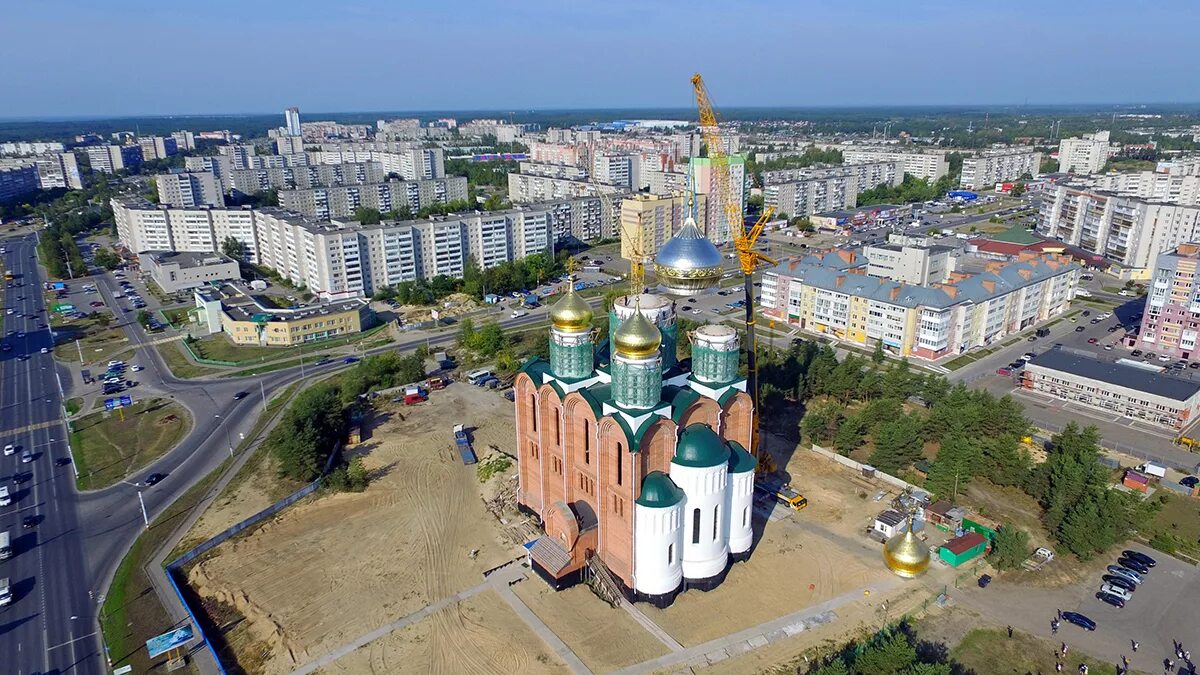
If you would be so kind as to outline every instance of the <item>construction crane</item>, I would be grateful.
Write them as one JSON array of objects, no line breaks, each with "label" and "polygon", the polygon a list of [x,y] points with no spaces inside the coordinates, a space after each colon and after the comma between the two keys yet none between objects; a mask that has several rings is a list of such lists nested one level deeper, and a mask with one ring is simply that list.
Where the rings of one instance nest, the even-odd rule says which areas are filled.
[{"label": "construction crane", "polygon": [[766,474],[775,470],[774,462],[769,453],[759,452],[760,432],[760,395],[758,383],[753,275],[761,261],[774,265],[779,263],[754,249],[757,240],[773,213],[773,207],[766,207],[753,226],[747,228],[743,219],[740,197],[742,186],[735,186],[739,193],[735,196],[729,162],[711,101],[701,76],[697,72],[691,79],[698,108],[701,131],[706,143],[717,195],[722,206],[743,274],[745,319],[747,350],[748,389],[753,401],[752,428],[750,453],[758,459],[758,470]]}]

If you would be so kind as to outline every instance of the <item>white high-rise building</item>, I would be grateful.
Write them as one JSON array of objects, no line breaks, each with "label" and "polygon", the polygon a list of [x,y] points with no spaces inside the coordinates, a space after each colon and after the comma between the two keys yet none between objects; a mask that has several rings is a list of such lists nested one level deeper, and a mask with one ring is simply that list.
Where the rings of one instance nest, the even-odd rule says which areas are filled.
[{"label": "white high-rise building", "polygon": [[155,177],[159,203],[170,206],[181,207],[216,206],[225,206],[224,197],[219,183],[212,172],[187,172],[183,173],[163,174]]},{"label": "white high-rise building", "polygon": [[1042,155],[1031,147],[1016,147],[984,151],[977,156],[964,159],[960,180],[961,187],[970,190],[988,189],[996,183],[1015,180],[1026,174],[1033,176],[1039,173]]},{"label": "white high-rise building", "polygon": [[1110,131],[1101,131],[1096,133],[1085,135],[1079,138],[1067,138],[1061,140],[1059,148],[1059,171],[1064,172],[1082,174],[1090,174],[1098,172],[1103,168],[1107,161],[1116,152],[1109,145]]},{"label": "white high-rise building", "polygon": [[300,118],[300,113],[298,107],[288,107],[284,112],[285,116],[285,127],[288,136],[298,137],[302,136],[302,130]]}]

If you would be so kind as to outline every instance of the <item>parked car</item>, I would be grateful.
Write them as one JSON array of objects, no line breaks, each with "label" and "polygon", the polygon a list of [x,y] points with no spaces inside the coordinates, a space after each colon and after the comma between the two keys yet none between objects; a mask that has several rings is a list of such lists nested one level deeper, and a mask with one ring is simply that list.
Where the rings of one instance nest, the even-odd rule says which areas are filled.
[{"label": "parked car", "polygon": [[[1096,593],[1096,598],[1101,601],[1118,608],[1123,608],[1125,605],[1125,600],[1122,598],[1111,593],[1101,591]],[[1088,628],[1084,626],[1087,630],[1095,630],[1095,627]]]},{"label": "parked car", "polygon": [[1089,631],[1094,631],[1096,628],[1096,622],[1084,615],[1073,611],[1067,611],[1062,613],[1062,619],[1076,625]]},{"label": "parked car", "polygon": [[1118,560],[1118,564],[1143,576],[1148,575],[1150,568],[1137,559],[1133,558],[1122,557]]},{"label": "parked car", "polygon": [[992,578],[989,574],[984,574],[979,577],[978,582],[978,586],[981,588],[985,588],[991,583]]},{"label": "parked car", "polygon": [[1087,340],[1088,344],[1097,344],[1098,342],[1097,338],[1093,337]]},{"label": "parked car", "polygon": [[31,451],[25,450],[27,451],[22,452],[21,457],[21,463],[31,463],[33,460],[33,455]]},{"label": "parked car", "polygon": [[1186,476],[1179,481],[1182,486],[1190,488],[1194,488],[1200,480],[1195,476]]},{"label": "parked car", "polygon": [[1125,550],[1121,553],[1123,557],[1139,560],[1142,564],[1150,568],[1156,567],[1157,561],[1150,556],[1144,553],[1132,550]]},{"label": "parked car", "polygon": [[1127,601],[1132,598],[1132,592],[1129,591],[1121,587],[1111,584],[1103,584],[1099,591],[1105,593],[1109,593]]},{"label": "parked car", "polygon": [[1006,367],[1001,367],[996,370],[996,373],[1001,376],[1007,377],[1012,375],[1012,371]]},{"label": "parked car", "polygon": [[1139,585],[1144,581],[1141,575],[1134,571],[1119,565],[1109,565],[1106,569],[1111,574],[1125,578]]},{"label": "parked car", "polygon": [[1102,576],[1102,580],[1107,583],[1130,592],[1133,592],[1137,590],[1137,585],[1128,579],[1117,575],[1107,574]]},{"label": "parked car", "polygon": [[1075,332],[1083,332],[1085,331],[1085,327],[1083,326],[1078,326],[1075,328]]}]

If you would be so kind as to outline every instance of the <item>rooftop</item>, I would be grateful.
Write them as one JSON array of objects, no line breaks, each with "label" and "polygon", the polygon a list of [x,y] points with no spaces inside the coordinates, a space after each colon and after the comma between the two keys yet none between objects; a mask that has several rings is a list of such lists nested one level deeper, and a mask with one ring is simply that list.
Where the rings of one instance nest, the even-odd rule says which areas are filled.
[{"label": "rooftop", "polygon": [[954,554],[959,555],[986,542],[987,541],[985,537],[973,531],[969,531],[963,535],[952,539],[943,544],[943,548],[950,550]]},{"label": "rooftop", "polygon": [[185,269],[217,264],[234,263],[233,259],[221,253],[215,252],[183,252],[161,251],[146,251],[139,254],[144,257],[149,256],[156,265],[171,264],[176,264]]},{"label": "rooftop", "polygon": [[1040,367],[1091,379],[1107,384],[1122,387],[1181,402],[1188,400],[1200,392],[1200,384],[1131,366],[1099,360],[1083,356],[1061,349],[1052,349],[1037,356],[1029,362],[1030,366]]}]

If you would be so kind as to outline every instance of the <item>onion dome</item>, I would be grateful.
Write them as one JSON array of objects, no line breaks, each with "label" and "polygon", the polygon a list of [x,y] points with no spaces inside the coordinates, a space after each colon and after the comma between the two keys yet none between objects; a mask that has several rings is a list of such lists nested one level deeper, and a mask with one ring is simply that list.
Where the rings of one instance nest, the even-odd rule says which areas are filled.
[{"label": "onion dome", "polygon": [[728,463],[730,459],[730,449],[726,444],[708,425],[701,423],[695,423],[685,428],[679,439],[672,463],[684,466],[702,468],[708,468]]},{"label": "onion dome", "polygon": [[660,471],[653,471],[648,474],[643,481],[640,494],[636,500],[637,505],[652,508],[666,508],[674,506],[683,501],[685,494],[666,474]]},{"label": "onion dome", "polygon": [[717,285],[722,273],[722,257],[717,247],[700,232],[693,218],[689,216],[684,225],[659,251],[655,258],[654,268],[659,281],[668,291],[679,294],[694,294]]},{"label": "onion dome", "polygon": [[884,561],[892,572],[904,578],[915,578],[924,573],[930,564],[930,548],[913,533],[910,514],[910,523],[904,532],[896,534],[887,541],[883,550]]},{"label": "onion dome", "polygon": [[612,338],[612,343],[615,347],[617,354],[630,358],[646,358],[656,354],[661,344],[662,336],[658,328],[641,314],[640,310],[634,312],[631,317],[621,323]]},{"label": "onion dome", "polygon": [[549,311],[549,316],[553,327],[566,332],[581,332],[590,329],[593,313],[591,307],[575,292],[573,279],[568,284],[568,289],[564,296],[552,305]]}]

